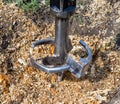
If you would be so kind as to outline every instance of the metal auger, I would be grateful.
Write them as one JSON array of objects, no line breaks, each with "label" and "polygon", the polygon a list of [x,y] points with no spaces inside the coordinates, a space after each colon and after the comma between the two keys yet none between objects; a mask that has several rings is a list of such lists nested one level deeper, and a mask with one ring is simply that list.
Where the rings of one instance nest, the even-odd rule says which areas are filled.
[{"label": "metal auger", "polygon": [[[58,80],[61,81],[64,73],[64,71],[70,71],[75,77],[79,78],[83,75],[84,75],[85,70],[87,69],[89,65],[92,60],[92,53],[90,49],[84,41],[80,40],[79,44],[80,43],[86,50],[88,55],[86,58],[80,58],[79,62],[75,61],[68,53],[71,51],[72,47],[71,41],[70,40],[68,36],[68,27],[69,17],[74,13],[76,6],[76,0],[50,0],[50,9],[51,13],[55,16],[55,39],[45,39],[37,41],[33,43],[30,49],[30,61],[32,66],[39,69],[40,70],[50,73],[58,73]],[[42,58],[42,60],[41,64],[36,61],[33,57],[32,55],[34,48],[38,46],[39,45],[44,45],[46,44],[50,44],[54,45],[55,49],[54,54],[53,56],[47,57]]]}]

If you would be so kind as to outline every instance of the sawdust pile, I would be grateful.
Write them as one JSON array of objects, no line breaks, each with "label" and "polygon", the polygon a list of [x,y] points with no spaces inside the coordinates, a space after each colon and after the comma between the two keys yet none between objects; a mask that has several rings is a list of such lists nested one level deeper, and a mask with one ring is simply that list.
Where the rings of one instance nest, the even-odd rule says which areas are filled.
[{"label": "sawdust pile", "polygon": [[[57,74],[51,74],[40,71],[31,67],[29,63],[29,50],[31,43],[37,40],[45,38],[54,36],[54,23],[52,23],[50,18],[48,21],[48,17],[42,15],[34,16],[29,15],[24,13],[21,9],[17,7],[13,4],[6,5],[2,2],[0,2],[0,63],[0,104],[31,104],[29,103],[37,104],[62,104],[60,103],[67,104],[77,103],[82,104],[99,104],[104,103],[109,101],[111,97],[114,93],[115,89],[120,86],[120,49],[116,46],[115,41],[116,34],[119,32],[120,26],[120,2],[118,2],[113,5],[111,5],[104,0],[94,0],[88,5],[86,5],[86,12],[84,12],[84,23],[80,25],[75,22],[78,19],[73,18],[72,26],[78,26],[79,31],[73,27],[72,27],[74,31],[71,33],[75,33],[74,35],[70,34],[70,38],[74,47],[72,53],[77,60],[80,56],[79,52],[82,52],[81,47],[79,44],[80,39],[84,40],[90,47],[92,51],[93,55],[93,60],[90,66],[88,71],[88,75],[80,79],[77,79],[68,72],[66,72],[63,81],[59,82],[57,80]],[[47,46],[44,51],[36,51],[37,56],[45,56],[49,50]],[[77,16],[81,12],[81,13],[84,11],[78,9],[76,12]],[[41,11],[41,14],[45,14],[45,11]],[[89,21],[89,24],[86,24],[87,20]],[[98,30],[97,32],[93,30]],[[84,51],[82,55],[84,56]]]}]

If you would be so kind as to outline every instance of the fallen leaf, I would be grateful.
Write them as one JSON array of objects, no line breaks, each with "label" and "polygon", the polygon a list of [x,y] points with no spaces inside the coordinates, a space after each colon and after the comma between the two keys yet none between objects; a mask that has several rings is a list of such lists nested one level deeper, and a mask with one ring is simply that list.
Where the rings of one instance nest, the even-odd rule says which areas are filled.
[{"label": "fallen leaf", "polygon": [[35,71],[33,68],[34,67],[26,67],[25,71],[29,74],[30,74]]},{"label": "fallen leaf", "polygon": [[9,76],[4,74],[0,74],[0,83],[2,86],[2,90],[3,94],[4,94],[8,93],[8,89],[7,86],[10,82]]},{"label": "fallen leaf", "polygon": [[50,48],[50,54],[54,54],[55,47],[53,46],[55,45],[51,45]]}]

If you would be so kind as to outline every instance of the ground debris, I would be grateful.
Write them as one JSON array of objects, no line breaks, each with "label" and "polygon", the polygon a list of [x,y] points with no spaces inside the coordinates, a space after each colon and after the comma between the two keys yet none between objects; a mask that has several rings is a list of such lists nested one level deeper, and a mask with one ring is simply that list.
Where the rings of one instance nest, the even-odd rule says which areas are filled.
[{"label": "ground debris", "polygon": [[[73,48],[70,54],[74,58],[79,61],[80,57],[86,57],[87,55],[83,47],[79,44],[79,40],[82,40],[86,42],[92,51],[93,59],[88,70],[88,74],[84,77],[80,79],[77,79],[68,72],[65,72],[64,80],[60,82],[57,81],[57,74],[51,74],[40,71],[30,66],[29,59],[29,53],[32,42],[45,38],[53,38],[55,30],[54,29],[53,17],[51,17],[47,11],[39,11],[39,13],[33,15],[24,13],[21,9],[17,7],[13,4],[6,5],[0,1],[0,60],[0,103],[9,104],[30,104],[28,103],[37,104],[70,104],[74,103],[83,104],[100,104],[108,102],[108,96],[110,96],[110,92],[114,91],[115,88],[119,86],[120,82],[120,51],[116,47],[115,43],[116,43],[115,39],[117,32],[119,29],[119,19],[120,15],[119,6],[119,1],[113,5],[111,5],[105,0],[94,0],[91,2],[87,3],[83,9],[78,8],[77,14],[83,14],[84,24],[79,24],[73,20],[72,25],[73,26],[71,30],[75,31],[71,32],[69,37],[72,41]],[[54,54],[54,46],[50,45],[46,45],[48,46],[43,46],[39,47],[34,50],[33,54],[36,59],[42,59],[40,58]],[[77,20],[75,19],[73,15],[73,19]],[[74,35],[71,34],[74,32]],[[77,28],[74,26],[78,26]]]}]

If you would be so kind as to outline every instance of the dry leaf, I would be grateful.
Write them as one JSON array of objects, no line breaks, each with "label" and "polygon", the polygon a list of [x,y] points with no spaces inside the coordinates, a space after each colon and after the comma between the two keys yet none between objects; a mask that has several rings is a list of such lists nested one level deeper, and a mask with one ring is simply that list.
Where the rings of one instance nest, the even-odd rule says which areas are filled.
[{"label": "dry leaf", "polygon": [[57,93],[55,89],[56,88],[50,88],[50,92],[55,95],[57,94]]},{"label": "dry leaf", "polygon": [[50,48],[50,54],[54,54],[55,47],[53,46],[55,45],[51,45]]},{"label": "dry leaf", "polygon": [[26,67],[25,71],[29,74],[30,74],[35,71],[33,68],[34,67]]},{"label": "dry leaf", "polygon": [[0,83],[4,82],[2,81],[10,82],[10,81],[8,76],[4,74],[0,74]]},{"label": "dry leaf", "polygon": [[0,82],[1,84],[4,79],[2,74],[0,74]]},{"label": "dry leaf", "polygon": [[2,86],[2,90],[3,94],[4,94],[8,93],[8,89],[7,86],[10,82],[9,76],[8,76],[4,74],[0,74],[0,83]]}]

